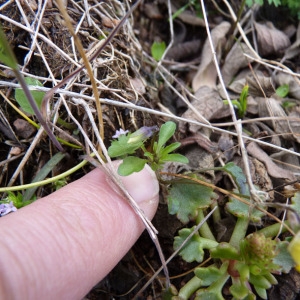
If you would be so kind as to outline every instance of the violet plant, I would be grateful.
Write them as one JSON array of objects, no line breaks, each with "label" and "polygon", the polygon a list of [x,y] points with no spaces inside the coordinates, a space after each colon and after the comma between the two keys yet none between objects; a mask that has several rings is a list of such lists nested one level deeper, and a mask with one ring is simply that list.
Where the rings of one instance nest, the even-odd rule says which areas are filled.
[{"label": "violet plant", "polygon": [[[160,129],[156,126],[149,127],[145,126],[132,133],[121,129],[112,137],[118,140],[113,140],[111,145],[108,149],[108,153],[111,158],[119,158],[124,160],[119,167],[118,170],[119,175],[126,176],[131,174],[134,172],[138,172],[142,170],[147,162],[155,172],[163,167],[164,163],[170,161],[184,163],[188,163],[188,159],[184,156],[180,154],[171,153],[179,147],[181,143],[177,142],[167,145],[166,144],[174,134],[176,129],[176,123],[169,121],[162,125]],[[152,136],[154,136],[149,146],[146,149],[146,141]],[[142,158],[137,156],[140,149],[142,153]],[[157,141],[154,139],[158,136]]]}]

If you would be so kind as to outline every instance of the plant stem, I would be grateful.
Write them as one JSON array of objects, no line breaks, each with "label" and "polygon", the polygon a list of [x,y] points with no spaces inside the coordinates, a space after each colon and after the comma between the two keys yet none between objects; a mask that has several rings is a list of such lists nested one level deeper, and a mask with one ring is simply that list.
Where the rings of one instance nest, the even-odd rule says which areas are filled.
[{"label": "plant stem", "polygon": [[194,276],[191,280],[186,283],[180,290],[178,294],[179,299],[185,300],[190,299],[191,295],[196,291],[202,286],[202,280],[197,277],[198,276]]},{"label": "plant stem", "polygon": [[[211,285],[209,287],[207,290],[212,292],[217,295],[219,294],[222,298],[222,290],[224,285],[229,278],[230,276],[226,271],[220,278]],[[221,299],[219,298],[214,298],[217,299]]]},{"label": "plant stem", "polygon": [[[209,239],[213,241],[217,241],[216,240],[212,232],[211,231],[210,227],[208,225],[206,221],[200,228],[199,230],[199,234],[203,237],[207,239]],[[196,224],[199,224],[205,217],[203,211],[203,209],[198,209],[198,215],[196,219]]]},{"label": "plant stem", "polygon": [[237,221],[233,232],[229,243],[237,249],[239,250],[239,246],[241,241],[245,237],[249,222],[249,218],[245,218],[241,217],[236,219],[238,220]]},{"label": "plant stem", "polygon": [[[279,232],[283,233],[287,231],[287,228],[279,223],[275,223],[275,224],[268,226],[258,231],[257,233],[263,233],[265,237],[270,237],[272,238],[276,236]],[[287,225],[289,225],[289,223],[287,221],[283,222]]]},{"label": "plant stem", "polygon": [[5,192],[23,190],[37,186],[41,186],[54,182],[58,180],[66,177],[70,175],[81,168],[89,162],[86,160],[81,161],[79,164],[63,173],[51,178],[37,182],[28,184],[10,187],[0,187],[0,192]]}]

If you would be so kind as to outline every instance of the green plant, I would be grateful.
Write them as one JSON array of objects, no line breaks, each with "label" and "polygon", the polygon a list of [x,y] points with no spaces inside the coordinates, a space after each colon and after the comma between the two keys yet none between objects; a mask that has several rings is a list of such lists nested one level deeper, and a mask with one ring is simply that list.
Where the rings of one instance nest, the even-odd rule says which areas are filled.
[{"label": "green plant", "polygon": [[[233,231],[228,242],[217,242],[210,227],[221,219],[220,212],[214,215],[214,222],[206,223],[186,242],[187,237],[194,233],[195,226],[180,230],[174,240],[174,249],[178,249],[185,241],[186,245],[178,252],[185,261],[201,263],[207,255],[213,259],[213,263],[206,267],[199,267],[194,270],[195,276],[178,291],[173,289],[166,292],[168,299],[180,300],[189,299],[194,295],[195,299],[223,299],[223,286],[229,282],[229,290],[234,299],[256,299],[256,295],[267,300],[267,289],[278,283],[274,275],[289,271],[295,265],[288,250],[288,241],[276,239],[281,224],[276,223],[254,233],[247,235],[249,222],[259,225],[267,212],[260,206],[251,207],[250,195],[246,179],[241,169],[233,163],[229,163],[222,167],[214,169],[228,173],[233,178],[238,189],[231,193],[221,190],[229,196],[229,200],[225,206],[226,211],[236,219]],[[205,182],[201,177],[194,175],[179,175],[175,178],[181,178],[173,182],[169,191],[168,204],[170,214],[176,214],[178,219],[184,224],[188,224],[193,221],[198,225],[205,217],[206,210],[217,205],[216,200],[217,196],[213,190],[213,186]],[[296,256],[298,266],[300,259],[297,253],[299,246],[299,237],[291,247],[290,252]],[[296,197],[291,208],[295,211],[299,210]],[[284,226],[283,231],[287,230]]]},{"label": "green plant", "polygon": [[[147,162],[155,172],[161,168],[166,161],[174,161],[184,163],[188,163],[187,158],[180,154],[175,154],[171,153],[180,146],[180,142],[173,143],[167,146],[165,145],[175,132],[176,126],[174,122],[169,121],[162,125],[158,133],[158,141],[152,140],[151,145],[146,150],[145,142],[158,130],[158,126],[148,127],[145,126],[132,133],[128,133],[128,131],[121,130],[116,133],[113,137],[118,139],[114,141],[108,149],[108,153],[110,157],[114,158],[118,157],[124,159],[118,169],[118,173],[123,176],[131,175],[134,172],[138,172],[143,169]],[[142,150],[143,159],[132,155],[137,155],[138,150]],[[156,133],[153,137],[157,137]]]},{"label": "green plant", "polygon": [[[231,101],[234,107],[237,108],[238,112],[238,114],[239,118],[243,118],[246,113],[247,109],[247,101],[249,86],[247,85],[245,85],[242,90],[242,91],[238,100],[233,100]],[[224,104],[228,104],[228,100],[223,100]]]},{"label": "green plant", "polygon": [[[15,91],[15,98],[18,103],[23,110],[27,113],[33,116],[34,112],[34,111],[27,98],[25,93],[23,89],[19,88],[18,87]],[[45,92],[41,91],[32,90],[31,93],[34,100],[38,108],[40,109]],[[25,77],[24,80],[30,90],[31,85],[32,86],[38,86],[42,87],[43,86],[41,82],[36,79],[28,77]]]},{"label": "green plant", "polygon": [[288,95],[289,91],[289,85],[287,84],[285,84],[280,86],[276,89],[276,93],[279,97],[284,98]]},{"label": "green plant", "polygon": [[197,17],[203,19],[203,15],[201,6],[200,1],[193,0],[189,0],[188,2],[176,11],[174,13],[172,16],[173,21],[175,19],[189,7],[191,7],[195,12]]},{"label": "green plant", "polygon": [[166,49],[166,45],[164,41],[162,42],[154,42],[151,47],[151,54],[153,58],[157,61],[159,61],[162,57]]}]

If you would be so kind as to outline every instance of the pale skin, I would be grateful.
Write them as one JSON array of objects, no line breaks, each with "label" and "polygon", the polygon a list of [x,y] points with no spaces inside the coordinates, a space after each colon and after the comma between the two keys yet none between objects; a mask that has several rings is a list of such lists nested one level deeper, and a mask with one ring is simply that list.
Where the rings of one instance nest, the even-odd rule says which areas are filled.
[{"label": "pale skin", "polygon": [[[0,299],[73,299],[81,299],[111,270],[133,245],[144,229],[143,223],[112,185],[103,171],[96,169],[75,182],[71,183],[58,191],[24,208],[0,218],[1,241],[0,254]],[[125,186],[149,219],[153,217],[157,209],[159,185],[154,174],[147,165],[141,172],[122,178]]]}]

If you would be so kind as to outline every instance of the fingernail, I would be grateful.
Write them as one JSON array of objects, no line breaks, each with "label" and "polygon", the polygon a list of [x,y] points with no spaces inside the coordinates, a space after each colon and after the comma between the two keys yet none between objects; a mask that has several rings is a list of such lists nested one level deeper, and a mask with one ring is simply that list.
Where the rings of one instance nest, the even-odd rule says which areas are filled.
[{"label": "fingernail", "polygon": [[156,201],[158,200],[159,186],[158,181],[154,172],[150,167],[146,164],[143,170],[137,173],[134,173],[128,176],[122,178],[124,185],[130,194],[137,203]]}]

